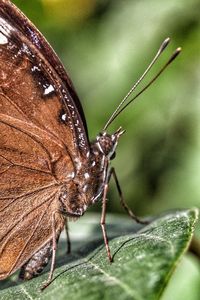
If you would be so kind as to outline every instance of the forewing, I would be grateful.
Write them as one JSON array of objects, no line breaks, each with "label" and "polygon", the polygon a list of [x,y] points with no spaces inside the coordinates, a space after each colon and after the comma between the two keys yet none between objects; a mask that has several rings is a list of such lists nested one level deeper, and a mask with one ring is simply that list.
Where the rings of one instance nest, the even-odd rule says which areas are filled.
[{"label": "forewing", "polygon": [[34,26],[30,22],[10,1],[4,0],[0,0],[0,98],[1,113],[8,115],[27,123],[31,123],[40,128],[48,132],[52,139],[57,139],[67,147],[69,151],[77,156],[86,156],[89,150],[86,125],[84,117],[80,103],[71,83],[62,65],[54,52],[46,41]]},{"label": "forewing", "polygon": [[[58,209],[60,188],[62,184],[60,178],[67,180],[74,171],[74,158],[80,159],[88,154],[89,149],[86,126],[80,104],[69,79],[56,55],[34,26],[20,13],[10,1],[0,0],[0,277],[4,278],[22,265],[40,248],[52,237],[51,217],[53,212]],[[60,220],[56,225],[56,230],[62,225]]]}]

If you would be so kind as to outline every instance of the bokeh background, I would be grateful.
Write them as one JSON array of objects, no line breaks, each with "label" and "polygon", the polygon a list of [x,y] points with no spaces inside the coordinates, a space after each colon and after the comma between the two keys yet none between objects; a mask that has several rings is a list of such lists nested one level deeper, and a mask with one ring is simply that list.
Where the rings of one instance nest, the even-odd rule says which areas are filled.
[{"label": "bokeh background", "polygon": [[[85,112],[91,140],[102,130],[105,123],[122,98],[142,73],[156,52],[161,42],[167,37],[171,36],[171,42],[167,49],[153,69],[147,80],[161,67],[177,46],[181,46],[184,50],[177,59],[165,72],[156,83],[152,86],[113,123],[109,130],[111,132],[121,126],[127,131],[121,139],[117,151],[117,155],[113,163],[116,169],[126,200],[137,215],[154,215],[173,208],[200,207],[200,53],[200,0],[170,0],[166,1],[152,0],[36,0],[13,0],[37,26],[47,38],[60,57],[67,69],[79,95]],[[165,295],[165,299],[200,299],[200,275],[198,261],[190,255],[185,258]],[[109,212],[122,213],[115,187],[113,182],[110,187],[108,206]],[[101,205],[97,205],[93,210],[99,210]],[[195,232],[200,239],[199,230]]]}]

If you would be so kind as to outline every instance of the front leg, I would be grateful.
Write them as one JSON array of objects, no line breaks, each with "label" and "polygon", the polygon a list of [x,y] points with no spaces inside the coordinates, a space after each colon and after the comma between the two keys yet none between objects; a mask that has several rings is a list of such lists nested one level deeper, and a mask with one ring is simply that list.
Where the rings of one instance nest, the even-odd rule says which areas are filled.
[{"label": "front leg", "polygon": [[102,201],[102,205],[101,224],[100,222],[101,225],[104,241],[107,253],[108,258],[111,263],[113,261],[113,257],[111,255],[106,228],[106,201],[107,201],[106,197],[107,195],[109,182],[111,178],[112,175],[114,179],[116,184],[117,190],[119,194],[121,204],[125,210],[126,210],[130,217],[138,223],[141,224],[145,225],[149,223],[150,222],[142,220],[136,216],[128,206],[125,201],[123,196],[122,191],[120,187],[118,179],[114,168],[111,168],[108,175],[105,183],[104,186]]},{"label": "front leg", "polygon": [[109,175],[108,177],[108,182],[105,184],[103,194],[102,203],[102,207],[101,222],[100,222],[102,230],[104,241],[108,257],[109,261],[112,262],[113,260],[111,254],[110,248],[109,246],[107,234],[106,227],[106,203],[107,199],[106,198],[108,190],[108,184],[110,177]]},{"label": "front leg", "polygon": [[142,220],[133,213],[133,212],[128,206],[125,201],[120,185],[118,180],[117,175],[114,168],[111,168],[109,175],[109,181],[111,177],[111,175],[112,175],[115,181],[118,193],[120,198],[120,202],[122,206],[131,218],[135,221],[140,224],[145,225],[149,224],[149,222],[147,221]]},{"label": "front leg", "polygon": [[65,225],[65,229],[67,242],[67,254],[70,254],[71,252],[71,242],[69,232],[68,220],[66,219]]}]

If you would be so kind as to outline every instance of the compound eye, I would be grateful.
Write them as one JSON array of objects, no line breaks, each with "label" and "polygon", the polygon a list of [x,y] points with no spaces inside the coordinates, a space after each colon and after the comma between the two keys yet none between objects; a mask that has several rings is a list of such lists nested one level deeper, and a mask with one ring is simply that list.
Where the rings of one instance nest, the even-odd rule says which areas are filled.
[{"label": "compound eye", "polygon": [[116,156],[116,152],[114,151],[110,158],[110,160],[113,160]]}]

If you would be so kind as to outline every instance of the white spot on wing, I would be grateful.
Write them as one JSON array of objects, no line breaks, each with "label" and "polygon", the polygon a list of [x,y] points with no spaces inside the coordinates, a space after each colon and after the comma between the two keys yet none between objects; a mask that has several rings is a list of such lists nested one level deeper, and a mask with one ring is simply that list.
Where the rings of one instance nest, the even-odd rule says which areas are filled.
[{"label": "white spot on wing", "polygon": [[8,38],[10,35],[11,31],[13,31],[13,29],[4,19],[0,17],[0,44],[7,44],[8,42]]},{"label": "white spot on wing", "polygon": [[37,71],[41,71],[39,67],[38,66],[34,66],[30,69],[34,72]]},{"label": "white spot on wing", "polygon": [[0,32],[0,44],[3,44],[1,45],[6,44],[8,43],[8,41],[7,37]]},{"label": "white spot on wing", "polygon": [[47,95],[54,91],[54,87],[51,85],[49,85],[46,89],[45,87],[44,94],[45,95]]},{"label": "white spot on wing", "polygon": [[64,121],[68,120],[67,119],[67,114],[62,114],[61,119]]},{"label": "white spot on wing", "polygon": [[12,26],[8,23],[1,17],[0,18],[0,30],[4,35],[9,36],[11,32],[12,31],[14,30]]}]

